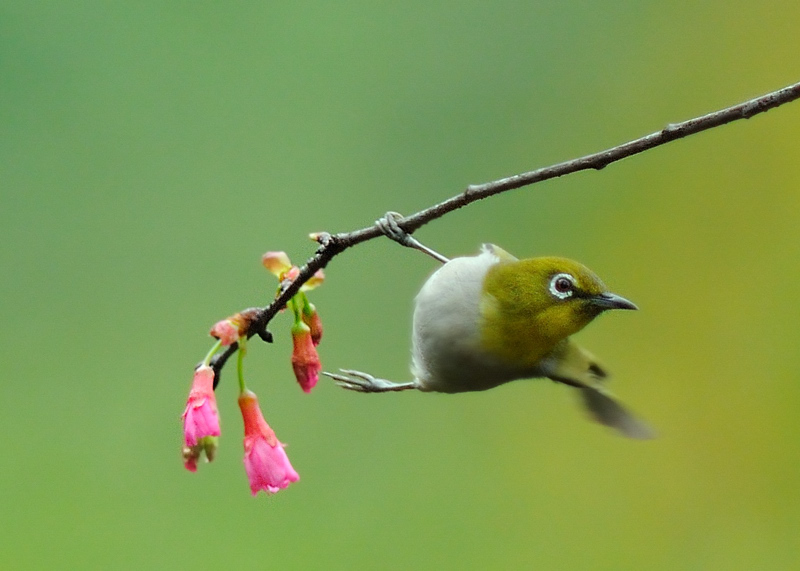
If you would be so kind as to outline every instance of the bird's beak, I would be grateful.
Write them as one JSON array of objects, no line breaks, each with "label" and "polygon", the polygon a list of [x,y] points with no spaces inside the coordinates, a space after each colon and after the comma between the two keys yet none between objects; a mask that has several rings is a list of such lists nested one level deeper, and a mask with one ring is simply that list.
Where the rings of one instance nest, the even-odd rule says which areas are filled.
[{"label": "bird's beak", "polygon": [[618,309],[637,310],[638,308],[634,303],[616,294],[608,292],[605,292],[589,298],[594,305],[603,309]]}]

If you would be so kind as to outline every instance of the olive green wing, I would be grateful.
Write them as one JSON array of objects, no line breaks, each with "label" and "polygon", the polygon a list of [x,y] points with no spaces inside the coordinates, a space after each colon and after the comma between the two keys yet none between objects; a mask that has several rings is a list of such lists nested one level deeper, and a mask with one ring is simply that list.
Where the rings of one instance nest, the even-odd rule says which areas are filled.
[{"label": "olive green wing", "polygon": [[591,418],[601,424],[615,429],[625,436],[636,439],[650,439],[655,437],[655,431],[646,423],[639,419],[616,399],[613,395],[600,381],[607,377],[607,372],[592,355],[568,339],[547,359],[546,374],[551,379],[580,389],[583,403]]}]

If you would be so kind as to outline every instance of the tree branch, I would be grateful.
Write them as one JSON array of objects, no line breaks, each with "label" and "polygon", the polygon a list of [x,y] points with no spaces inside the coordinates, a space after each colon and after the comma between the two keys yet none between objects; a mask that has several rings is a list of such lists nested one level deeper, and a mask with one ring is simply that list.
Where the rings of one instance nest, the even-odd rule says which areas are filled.
[{"label": "tree branch", "polygon": [[[672,141],[741,119],[747,119],[794,100],[800,98],[800,82],[776,91],[715,112],[679,123],[667,125],[664,129],[609,149],[575,159],[479,185],[470,185],[462,193],[414,214],[396,221],[401,230],[411,233],[429,222],[471,203],[503,192],[588,169],[600,170],[610,164]],[[273,318],[312,276],[318,270],[325,267],[335,256],[358,244],[381,236],[382,232],[377,224],[354,231],[332,235],[325,233],[318,235],[319,248],[300,270],[299,276],[292,282],[286,285],[269,305],[256,311],[248,332],[248,338],[258,334],[265,338],[270,337],[265,328]],[[221,368],[239,346],[234,343],[212,361],[215,372],[215,386],[220,376]]]}]

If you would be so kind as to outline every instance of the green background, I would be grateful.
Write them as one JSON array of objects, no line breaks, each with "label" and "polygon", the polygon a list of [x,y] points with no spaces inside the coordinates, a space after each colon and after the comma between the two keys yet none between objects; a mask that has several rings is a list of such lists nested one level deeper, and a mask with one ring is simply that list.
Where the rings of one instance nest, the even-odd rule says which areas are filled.
[{"label": "green background", "polygon": [[[631,442],[585,420],[568,388],[541,381],[513,383],[479,395],[354,395],[323,381],[311,395],[302,394],[291,375],[288,315],[274,320],[275,345],[251,344],[246,376],[302,479],[276,496],[252,498],[245,479],[234,369],[227,368],[218,392],[223,432],[218,459],[191,475],[180,462],[181,414],[195,364],[210,346],[210,324],[242,308],[267,304],[276,282],[259,264],[263,251],[283,249],[298,263],[314,252],[307,232],[360,229],[390,209],[410,213],[480,183],[602,149],[800,80],[798,2],[676,2],[281,2],[4,2],[0,3],[1,377],[0,557],[3,568],[578,569],[795,569],[800,531],[800,360],[798,326],[800,315],[800,102],[663,147],[596,172],[581,173],[482,201],[422,228],[417,237],[447,255],[469,254],[489,240],[520,256],[559,254],[581,260],[642,308],[638,313],[610,313],[578,336],[615,373],[614,391],[659,430],[659,440]],[[320,356],[326,368],[352,367],[400,381],[408,378],[411,299],[436,263],[383,239],[369,242],[332,261],[325,286],[313,293],[327,329]]]}]

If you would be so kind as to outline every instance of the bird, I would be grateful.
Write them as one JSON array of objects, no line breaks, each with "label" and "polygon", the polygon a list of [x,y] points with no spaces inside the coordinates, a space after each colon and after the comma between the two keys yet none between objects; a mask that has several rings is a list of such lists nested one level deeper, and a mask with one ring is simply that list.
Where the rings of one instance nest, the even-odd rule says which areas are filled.
[{"label": "bird", "polygon": [[412,381],[403,383],[388,381],[357,370],[341,369],[339,373],[324,372],[346,390],[369,393],[415,390],[425,392],[458,393],[488,390],[515,380],[545,378],[578,390],[590,418],[633,439],[649,439],[655,435],[651,427],[632,413],[615,398],[605,385],[609,372],[595,357],[570,338],[607,310],[634,310],[638,307],[626,298],[609,291],[597,275],[581,263],[563,257],[539,257],[519,259],[494,244],[484,244],[477,255],[449,259],[425,247],[407,235],[402,244],[421,249],[443,263],[425,282],[415,299],[412,330]]}]

